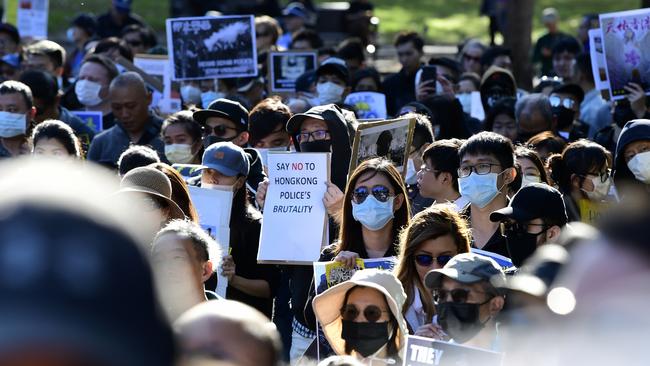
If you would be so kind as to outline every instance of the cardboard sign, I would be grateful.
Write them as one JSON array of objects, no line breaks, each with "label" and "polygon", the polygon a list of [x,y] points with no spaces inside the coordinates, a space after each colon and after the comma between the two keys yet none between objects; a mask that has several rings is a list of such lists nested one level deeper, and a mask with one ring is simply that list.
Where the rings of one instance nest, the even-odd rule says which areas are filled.
[{"label": "cardboard sign", "polygon": [[613,100],[624,99],[627,93],[624,87],[631,82],[641,85],[647,95],[650,94],[650,46],[650,9],[641,9],[603,14],[599,15],[605,58],[606,74],[610,84],[610,94]]},{"label": "cardboard sign", "polygon": [[493,259],[504,271],[507,270],[512,269],[515,267],[511,259],[501,255],[487,251],[476,248],[471,248],[471,252],[477,254]]},{"label": "cardboard sign", "polygon": [[355,272],[359,270],[374,268],[383,270],[392,271],[397,264],[397,257],[387,257],[383,258],[363,259],[357,259],[355,267],[349,269],[339,262],[332,261],[330,262],[313,262],[314,272],[314,282],[316,294],[320,294],[327,289],[350,279]]},{"label": "cardboard sign", "polygon": [[69,111],[73,114],[78,117],[90,128],[97,134],[103,130],[103,116],[102,112],[98,111]]},{"label": "cardboard sign", "polygon": [[[204,230],[217,241],[223,255],[227,255],[229,251],[230,230],[229,225],[233,196],[233,192],[213,189],[207,189],[191,186],[189,186],[190,195],[193,203],[198,211],[200,224]],[[227,278],[221,275],[220,271],[215,268],[218,274],[218,284],[216,289],[214,289],[217,294],[225,298],[227,286]],[[211,260],[220,261],[220,258],[213,258],[211,255]]]},{"label": "cardboard sign", "polygon": [[412,141],[415,123],[415,119],[397,119],[377,122],[360,123],[356,132],[352,150],[353,154],[350,164],[349,172],[351,174],[356,167],[363,161],[375,157],[383,157],[391,160],[404,177],[406,175],[408,156],[408,149]]},{"label": "cardboard sign", "polygon": [[174,66],[172,75],[174,80],[183,80],[217,78],[253,77],[258,75],[254,19],[252,15],[239,15],[235,16],[201,17],[167,19],[166,24],[169,58]]},{"label": "cardboard sign", "polygon": [[403,366],[427,366],[436,365],[445,366],[468,365],[495,366],[501,366],[503,355],[504,354],[473,347],[465,346],[455,343],[444,342],[417,336],[408,336],[405,347],[406,353],[405,357],[403,361]]},{"label": "cardboard sign", "polygon": [[329,179],[330,153],[269,153],[268,158],[269,185],[265,201],[259,249],[257,259],[259,263],[310,264],[319,257],[322,246],[326,243],[327,213],[322,201],[327,188],[326,183]]},{"label": "cardboard sign", "polygon": [[386,97],[384,94],[375,92],[356,92],[348,95],[345,100],[344,103],[349,105],[355,107],[357,119],[383,119],[387,118]]},{"label": "cardboard sign", "polygon": [[158,79],[162,86],[162,90],[155,90],[152,97],[151,108],[157,107],[165,114],[170,114],[180,110],[180,99],[172,99],[171,65],[168,56],[162,55],[137,54],[134,58],[133,65],[154,78]]},{"label": "cardboard sign", "polygon": [[42,39],[47,39],[48,35],[48,24],[49,2],[48,0],[18,0],[16,15],[16,26],[19,31],[21,38]]},{"label": "cardboard sign", "polygon": [[314,52],[271,52],[269,55],[269,62],[270,82],[271,92],[295,92],[295,80],[304,73],[313,70],[317,69],[317,54]]},{"label": "cardboard sign", "polygon": [[609,91],[610,87],[607,77],[605,55],[603,50],[602,33],[602,29],[591,29],[588,31],[589,37],[591,65],[596,89]]}]

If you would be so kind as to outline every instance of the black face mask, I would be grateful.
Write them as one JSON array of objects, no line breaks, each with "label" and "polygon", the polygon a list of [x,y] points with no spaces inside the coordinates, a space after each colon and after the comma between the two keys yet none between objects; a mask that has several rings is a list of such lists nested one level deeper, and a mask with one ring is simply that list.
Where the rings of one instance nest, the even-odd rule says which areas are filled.
[{"label": "black face mask", "polygon": [[612,117],[615,123],[621,128],[623,128],[625,124],[631,120],[637,119],[636,114],[632,110],[630,106],[626,104],[622,104],[615,106],[614,112]]},{"label": "black face mask", "polygon": [[237,136],[230,138],[223,138],[212,135],[208,135],[203,138],[203,144],[206,149],[211,145],[215,143],[222,142],[229,142],[233,140]]},{"label": "black face mask", "polygon": [[537,234],[531,234],[527,232],[509,230],[504,233],[506,236],[506,246],[511,260],[516,267],[521,267],[525,260],[529,258],[535,251],[537,247],[537,237],[544,232]]},{"label": "black face mask", "polygon": [[379,322],[375,323],[361,322],[355,322],[346,320],[342,320],[342,325],[341,338],[346,341],[346,345],[351,349],[356,351],[364,357],[368,357],[376,352],[389,341],[388,326],[389,322]]},{"label": "black face mask", "polygon": [[304,142],[300,143],[299,148],[300,146],[300,152],[331,152],[331,140],[316,140],[314,141]]},{"label": "black face mask", "polygon": [[436,311],[438,315],[438,322],[443,329],[455,342],[464,343],[471,339],[483,329],[486,323],[480,323],[479,314],[479,308],[482,304],[447,302],[436,304]]},{"label": "black face mask", "polygon": [[575,116],[575,111],[568,109],[564,107],[559,106],[557,107],[552,107],[552,112],[557,121],[557,130],[563,130],[571,126],[574,120]]}]

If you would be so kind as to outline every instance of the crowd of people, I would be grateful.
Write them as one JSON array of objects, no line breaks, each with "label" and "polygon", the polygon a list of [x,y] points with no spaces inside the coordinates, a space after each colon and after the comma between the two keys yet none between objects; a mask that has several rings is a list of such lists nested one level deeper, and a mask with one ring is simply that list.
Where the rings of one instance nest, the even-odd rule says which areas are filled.
[{"label": "crowd of people", "polygon": [[[548,32],[537,41],[529,61],[537,67],[534,90],[521,90],[513,76],[510,49],[471,38],[462,43],[456,56],[424,59],[425,38],[414,32],[399,33],[393,42],[401,71],[383,76],[367,56],[367,40],[353,37],[329,48],[313,26],[314,8],[310,2],[292,2],[275,18],[259,13],[255,19],[259,77],[180,81],[181,109],[165,116],[152,101],[152,90],[139,72],[127,71],[119,60],[133,60],[134,55],[167,53],[156,32],[131,10],[131,0],[111,0],[106,15],[78,14],[70,24],[67,43],[22,39],[15,25],[0,23],[0,172],[0,364],[9,366],[144,365],[317,365],[401,364],[407,357],[406,341],[410,335],[504,354],[504,365],[643,364],[642,347],[647,336],[650,266],[648,243],[650,216],[650,108],[642,85],[629,83],[625,99],[608,102],[594,84],[586,30],[598,26],[597,16],[586,15],[575,37],[558,31],[558,11],[545,8],[541,18]],[[335,262],[352,270],[360,259],[393,258],[394,270],[358,269],[350,279],[325,289],[315,289],[313,266],[257,263],[266,196],[270,185],[265,157],[269,151],[330,153],[330,176],[322,203],[327,213],[328,242],[313,262]],[[349,172],[357,127],[363,123],[344,97],[359,90],[384,93],[389,117],[416,120],[404,175],[384,156],[371,157]],[[271,95],[265,78],[268,53],[286,50],[317,51],[319,66],[297,78],[295,92]],[[215,233],[204,230],[189,187],[230,192],[232,201],[212,203],[230,207],[228,253],[219,248]],[[104,130],[95,132],[73,111],[100,111]],[[371,16],[374,6],[363,0],[351,2],[351,11]],[[473,117],[471,92],[479,92],[484,118]],[[424,65],[436,66],[436,77],[424,80]],[[228,280],[226,291],[219,295],[219,277]],[[503,20],[491,10],[483,10],[495,22]],[[276,231],[295,230],[289,225]]]}]

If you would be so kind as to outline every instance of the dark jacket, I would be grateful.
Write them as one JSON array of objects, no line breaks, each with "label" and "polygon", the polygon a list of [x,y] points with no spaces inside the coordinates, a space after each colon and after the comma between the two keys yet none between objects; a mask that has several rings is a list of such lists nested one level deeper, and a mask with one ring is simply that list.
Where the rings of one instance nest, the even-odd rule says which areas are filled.
[{"label": "dark jacket", "polygon": [[78,117],[71,113],[70,111],[63,107],[59,107],[59,117],[58,119],[67,124],[71,127],[77,136],[80,140],[82,144],[84,151],[88,151],[90,144],[94,138],[95,132],[88,126]]},{"label": "dark jacket", "polygon": [[616,151],[614,159],[614,182],[618,188],[628,188],[636,187],[637,191],[640,188],[650,193],[648,186],[637,180],[629,169],[625,161],[624,152],[625,147],[631,143],[637,141],[646,140],[650,140],[650,120],[646,119],[638,119],[627,122],[621,132],[616,145]]},{"label": "dark jacket", "polygon": [[389,116],[393,116],[397,114],[401,108],[408,103],[416,100],[415,87],[415,73],[408,75],[403,67],[399,72],[391,75],[386,78],[382,84],[382,89],[386,96],[387,112]]}]

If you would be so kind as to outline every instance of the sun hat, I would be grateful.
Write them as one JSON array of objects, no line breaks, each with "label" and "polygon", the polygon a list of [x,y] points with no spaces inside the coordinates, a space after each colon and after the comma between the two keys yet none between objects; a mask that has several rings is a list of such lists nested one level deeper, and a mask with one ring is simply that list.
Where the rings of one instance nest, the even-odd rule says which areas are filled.
[{"label": "sun hat", "polygon": [[169,178],[163,173],[155,168],[147,167],[138,167],[128,172],[123,178],[120,185],[120,193],[134,192],[152,195],[163,199],[169,205],[171,212],[172,219],[184,219],[185,215],[178,205],[171,199],[172,188]]}]

